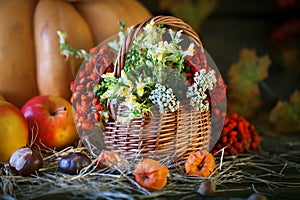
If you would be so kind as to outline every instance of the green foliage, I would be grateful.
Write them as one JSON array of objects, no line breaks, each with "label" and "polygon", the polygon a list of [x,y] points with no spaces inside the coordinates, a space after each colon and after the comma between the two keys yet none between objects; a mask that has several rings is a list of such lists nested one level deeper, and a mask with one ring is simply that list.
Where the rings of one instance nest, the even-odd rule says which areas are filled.
[{"label": "green foliage", "polygon": [[57,31],[57,34],[59,38],[60,50],[61,54],[67,57],[65,58],[67,59],[71,56],[75,56],[75,58],[80,59],[89,60],[89,54],[83,49],[75,49],[71,46],[67,44],[66,39],[67,41],[67,34],[65,32]]}]

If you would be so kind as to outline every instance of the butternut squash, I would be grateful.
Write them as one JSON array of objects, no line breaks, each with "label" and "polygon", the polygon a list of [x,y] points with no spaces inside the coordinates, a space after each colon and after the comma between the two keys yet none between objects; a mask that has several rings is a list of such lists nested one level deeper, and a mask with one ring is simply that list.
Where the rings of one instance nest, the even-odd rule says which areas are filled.
[{"label": "butternut squash", "polygon": [[60,55],[60,50],[57,33],[55,33],[59,30],[68,34],[68,43],[73,47],[77,49],[83,49],[87,50],[94,46],[91,32],[86,22],[71,4],[65,1],[59,0],[40,0],[37,5],[34,16],[34,31],[36,54],[37,81],[38,85],[39,93],[43,95],[57,95],[67,99],[69,99],[71,95],[69,88],[70,83],[75,79],[78,69],[82,61],[72,57],[66,60],[64,56]]},{"label": "butternut squash", "polygon": [[34,96],[41,94],[57,95],[68,99],[71,95],[69,88],[70,82],[74,80],[78,69],[83,61],[72,58],[67,60],[60,53],[57,31],[59,30],[67,33],[68,37],[67,42],[76,49],[83,49],[88,50],[119,31],[118,20],[125,20],[128,26],[135,24],[151,16],[150,12],[138,0],[80,0],[76,1],[70,0],[0,0],[0,92],[6,100],[14,104],[20,108],[26,101]]},{"label": "butternut squash", "polygon": [[33,36],[33,23],[32,18],[35,4],[35,0],[28,0],[24,1],[16,0],[1,0],[0,3],[0,92],[9,102],[13,102],[16,106],[21,107],[23,103],[33,96],[38,94],[36,78],[35,55]]},{"label": "butternut squash", "polygon": [[118,22],[119,20],[126,21],[126,27],[131,26],[140,22],[147,18],[151,17],[151,13],[138,1],[134,0],[91,0],[87,1],[78,1],[74,3],[75,6],[79,11],[88,23],[93,33],[94,39],[97,45],[98,44],[114,34],[117,34],[120,29]]}]

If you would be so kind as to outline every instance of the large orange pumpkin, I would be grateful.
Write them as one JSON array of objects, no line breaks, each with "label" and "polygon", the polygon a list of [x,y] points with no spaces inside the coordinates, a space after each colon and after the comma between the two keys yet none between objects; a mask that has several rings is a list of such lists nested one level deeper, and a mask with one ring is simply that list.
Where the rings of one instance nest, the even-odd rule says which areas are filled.
[{"label": "large orange pumpkin", "polygon": [[69,88],[70,81],[74,80],[81,61],[73,59],[66,60],[59,51],[58,37],[56,31],[59,30],[67,33],[68,37],[68,43],[75,48],[81,48],[87,50],[119,31],[118,20],[125,20],[128,26],[135,24],[151,16],[150,12],[139,2],[135,0],[92,0],[78,1],[56,0],[0,0],[0,92],[7,100],[20,107],[29,99],[35,95],[42,94],[58,95],[69,99],[71,95]]}]

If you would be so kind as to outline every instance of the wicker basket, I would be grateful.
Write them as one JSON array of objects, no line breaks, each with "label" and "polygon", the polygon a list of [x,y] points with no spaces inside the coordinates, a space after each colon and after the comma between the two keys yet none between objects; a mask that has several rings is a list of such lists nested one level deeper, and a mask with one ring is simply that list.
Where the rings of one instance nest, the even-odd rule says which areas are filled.
[{"label": "wicker basket", "polygon": [[[106,123],[103,131],[104,137],[104,141],[108,150],[115,150],[120,151],[130,158],[150,157],[155,158],[164,158],[168,157],[172,158],[176,161],[184,159],[188,156],[189,152],[200,150],[208,149],[210,138],[211,124],[210,115],[210,111],[201,112],[194,109],[186,103],[181,103],[180,107],[177,111],[164,114],[160,114],[157,108],[151,109],[152,115],[140,118],[136,118],[128,123],[120,123],[116,121]],[[157,24],[163,24],[170,28],[177,30],[181,30],[193,40],[193,42],[202,47],[201,42],[197,34],[192,28],[181,20],[177,18],[169,16],[157,16],[146,20],[141,23],[136,25],[126,37],[124,43],[119,52],[114,73],[116,77],[120,77],[121,71],[124,65],[126,55],[134,38],[139,34],[143,27],[152,20]],[[110,112],[111,116],[115,119],[116,115],[120,114],[124,108],[118,108],[116,113]]]}]

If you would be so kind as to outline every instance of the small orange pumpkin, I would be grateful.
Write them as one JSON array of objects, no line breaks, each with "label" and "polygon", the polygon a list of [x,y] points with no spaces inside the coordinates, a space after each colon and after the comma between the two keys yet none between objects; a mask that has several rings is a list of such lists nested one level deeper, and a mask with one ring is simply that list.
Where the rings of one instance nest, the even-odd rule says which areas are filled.
[{"label": "small orange pumpkin", "polygon": [[167,182],[167,177],[169,172],[168,168],[163,165],[159,162],[155,160],[149,158],[145,158],[138,164],[135,170],[135,178],[137,183],[141,186],[147,189],[152,190],[160,190],[164,188]]},{"label": "small orange pumpkin", "polygon": [[215,162],[214,157],[212,154],[205,150],[202,151],[192,152],[191,152],[186,162],[185,161],[185,166],[186,174],[189,175],[196,175],[198,176],[209,177],[214,170],[215,168]]},{"label": "small orange pumpkin", "polygon": [[103,151],[99,156],[97,160],[97,167],[101,169],[105,168],[106,167],[111,167],[118,164],[122,159],[120,153],[112,151]]}]

